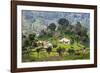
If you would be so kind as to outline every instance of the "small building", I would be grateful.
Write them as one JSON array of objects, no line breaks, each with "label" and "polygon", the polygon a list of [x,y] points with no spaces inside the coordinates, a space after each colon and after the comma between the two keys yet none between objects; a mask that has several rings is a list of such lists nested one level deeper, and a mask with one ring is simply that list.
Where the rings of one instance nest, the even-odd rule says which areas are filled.
[{"label": "small building", "polygon": [[61,38],[63,39],[59,40],[59,42],[66,44],[70,44],[70,40],[66,38]]},{"label": "small building", "polygon": [[51,44],[49,41],[37,41],[36,44],[37,42],[38,46],[43,46],[45,48],[52,47],[53,48],[52,42]]},{"label": "small building", "polygon": [[49,42],[44,41],[44,48],[48,48],[49,47],[53,48],[53,45]]}]

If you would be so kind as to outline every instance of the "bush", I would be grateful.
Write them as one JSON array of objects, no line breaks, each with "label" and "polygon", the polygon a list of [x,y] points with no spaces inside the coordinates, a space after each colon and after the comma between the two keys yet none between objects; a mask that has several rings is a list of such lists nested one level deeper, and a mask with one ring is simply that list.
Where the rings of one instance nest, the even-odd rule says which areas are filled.
[{"label": "bush", "polygon": [[75,53],[75,50],[73,49],[68,49],[68,53],[71,55]]}]

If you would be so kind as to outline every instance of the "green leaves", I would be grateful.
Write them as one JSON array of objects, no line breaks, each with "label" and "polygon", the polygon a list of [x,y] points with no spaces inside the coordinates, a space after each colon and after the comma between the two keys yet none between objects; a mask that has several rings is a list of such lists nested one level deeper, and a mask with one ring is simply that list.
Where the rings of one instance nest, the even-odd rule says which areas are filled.
[{"label": "green leaves", "polygon": [[50,26],[46,27],[52,31],[55,31],[56,26],[55,23],[52,23],[48,25]]},{"label": "green leaves", "polygon": [[68,26],[69,25],[69,21],[67,19],[63,18],[62,18],[58,20],[58,24],[62,25],[63,26]]},{"label": "green leaves", "polygon": [[36,35],[34,34],[29,34],[29,39],[30,41],[34,40]]}]

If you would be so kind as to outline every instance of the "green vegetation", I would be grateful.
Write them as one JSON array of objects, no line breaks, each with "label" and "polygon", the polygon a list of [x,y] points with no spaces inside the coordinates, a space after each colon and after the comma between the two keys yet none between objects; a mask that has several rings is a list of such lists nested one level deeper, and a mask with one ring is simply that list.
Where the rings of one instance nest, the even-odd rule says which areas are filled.
[{"label": "green vegetation", "polygon": [[30,34],[27,36],[26,37],[23,33],[22,42],[23,40],[22,46],[23,44],[22,49],[22,60],[23,62],[40,61],[53,61],[70,60],[87,59],[91,58],[90,57],[89,42],[89,38],[88,29],[82,26],[83,25],[79,22],[78,21],[76,25],[71,25],[69,20],[65,19],[66,18],[62,18],[58,20],[59,27],[58,25],[57,27],[55,23],[52,23],[48,25],[46,30],[41,30],[41,33],[37,37],[35,33]]}]

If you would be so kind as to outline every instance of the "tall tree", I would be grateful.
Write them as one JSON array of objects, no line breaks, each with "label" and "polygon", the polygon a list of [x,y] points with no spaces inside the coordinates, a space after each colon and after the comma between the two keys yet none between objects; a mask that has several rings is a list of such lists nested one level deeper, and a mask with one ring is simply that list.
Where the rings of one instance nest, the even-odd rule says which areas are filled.
[{"label": "tall tree", "polygon": [[[59,29],[61,33],[62,33],[67,29],[69,25],[69,21],[65,18],[60,18],[58,21],[59,26],[58,27],[58,31]],[[64,36],[63,34],[62,36]]]},{"label": "tall tree", "polygon": [[75,33],[80,35],[81,34],[82,26],[80,22],[77,22],[75,26]]},{"label": "tall tree", "polygon": [[29,38],[28,36],[29,40],[30,46],[32,46],[32,43],[35,39],[36,34],[32,33],[34,34],[29,34]]},{"label": "tall tree", "polygon": [[75,37],[78,44],[78,42],[79,42],[85,45],[86,46],[87,46],[89,42],[89,38],[87,34],[88,30],[86,27],[82,26],[83,25],[79,22],[77,22],[74,28]]},{"label": "tall tree", "polygon": [[32,41],[34,40],[36,35],[34,34],[29,34],[29,40]]},{"label": "tall tree", "polygon": [[51,23],[50,25],[49,23],[48,29],[52,30],[50,31],[55,31],[56,27],[55,23]]},{"label": "tall tree", "polygon": [[80,22],[77,22],[74,28],[75,30],[74,31],[77,43],[79,42],[77,41],[80,41],[81,36],[82,32],[82,28],[83,28]]},{"label": "tall tree", "polygon": [[68,20],[64,18],[60,18],[58,21],[58,25],[59,24],[63,26],[68,26],[69,25],[69,21]]}]

